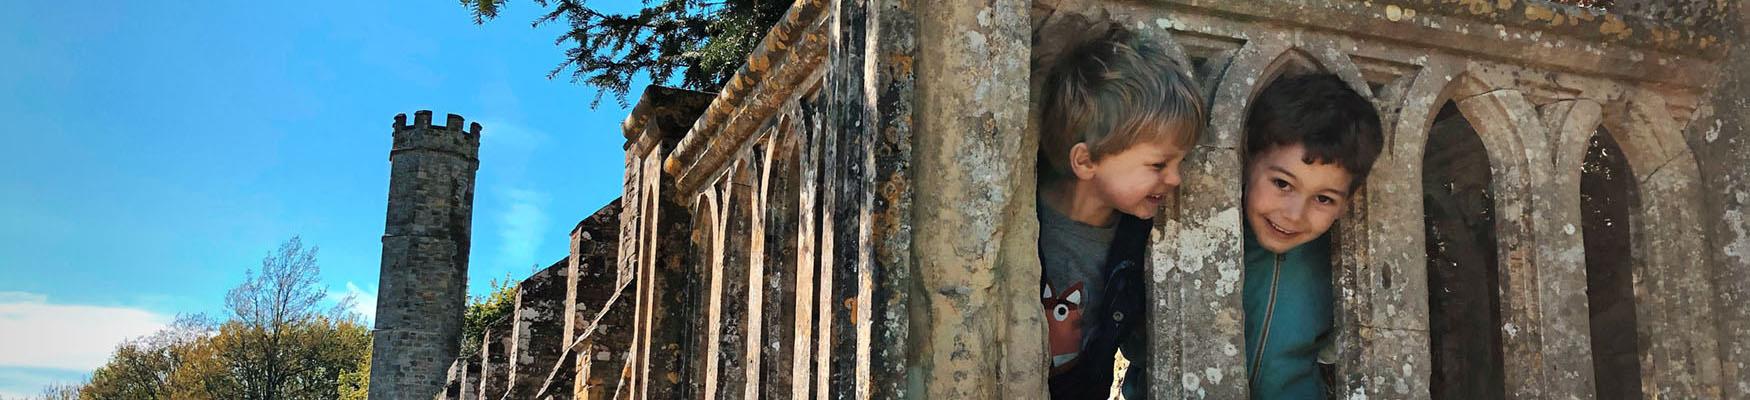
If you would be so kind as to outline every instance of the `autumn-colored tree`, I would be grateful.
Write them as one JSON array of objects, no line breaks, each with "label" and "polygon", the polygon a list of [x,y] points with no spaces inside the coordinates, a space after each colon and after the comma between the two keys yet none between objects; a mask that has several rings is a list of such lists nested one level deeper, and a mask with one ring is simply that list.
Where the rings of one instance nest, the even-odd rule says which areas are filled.
[{"label": "autumn-colored tree", "polygon": [[353,371],[340,373],[339,382],[339,400],[368,400],[371,356],[368,348]]},{"label": "autumn-colored tree", "polygon": [[108,362],[93,372],[90,382],[79,390],[79,399],[157,399],[190,398],[198,387],[189,384],[199,380],[191,367],[200,362],[202,343],[210,338],[213,332],[213,323],[205,315],[181,315],[167,327],[147,336],[129,340],[119,345]]},{"label": "autumn-colored tree", "polygon": [[369,351],[369,331],[349,310],[352,299],[346,299],[325,311],[319,303],[327,297],[326,289],[319,284],[320,268],[316,261],[317,247],[304,248],[300,238],[294,236],[263,260],[259,270],[247,272],[245,281],[227,293],[226,304],[232,313],[230,320],[221,325],[214,342],[226,372],[219,381],[209,382],[209,389],[220,398],[254,400],[297,399],[333,399],[338,397],[338,379],[342,373],[355,370],[359,358]]},{"label": "autumn-colored tree", "polygon": [[[81,399],[222,399],[261,400],[335,399],[342,396],[342,376],[352,376],[369,361],[370,331],[350,309],[352,298],[343,299],[328,309],[321,306],[328,293],[318,282],[317,248],[304,248],[300,238],[293,237],[263,259],[260,269],[247,271],[245,281],[227,293],[228,320],[218,324],[201,317],[188,317],[155,334],[123,343],[105,366],[98,369],[91,382],[80,392]],[[364,382],[352,382],[348,385],[363,386]]]}]

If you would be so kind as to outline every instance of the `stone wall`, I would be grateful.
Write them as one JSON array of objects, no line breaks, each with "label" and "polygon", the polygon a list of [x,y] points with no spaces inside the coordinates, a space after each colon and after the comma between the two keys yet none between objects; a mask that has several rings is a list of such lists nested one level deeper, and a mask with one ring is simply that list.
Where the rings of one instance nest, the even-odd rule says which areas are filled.
[{"label": "stone wall", "polygon": [[515,306],[511,316],[509,375],[508,392],[506,396],[513,399],[531,398],[549,376],[548,372],[558,364],[560,357],[569,344],[563,334],[567,313],[574,305],[567,295],[568,282],[573,280],[568,274],[569,262],[569,257],[535,273],[517,284]]},{"label": "stone wall", "polygon": [[619,201],[613,201],[578,223],[572,233],[572,254],[515,284],[515,303],[509,315],[488,325],[482,336],[482,347],[475,358],[455,359],[448,364],[449,372],[444,392],[437,397],[446,399],[541,399],[610,398],[623,380],[621,368],[630,354],[632,293],[626,289],[630,280],[617,277],[618,235],[622,216]]},{"label": "stone wall", "polygon": [[[1037,279],[1031,248],[1032,150],[1025,120],[1010,114],[1025,97],[1022,60],[1049,58],[1073,22],[1121,24],[1167,44],[1212,98],[1211,131],[1187,165],[1185,188],[1156,231],[1153,278],[1153,391],[1160,397],[1235,398],[1245,394],[1238,293],[1240,129],[1250,97],[1281,75],[1317,71],[1336,72],[1379,106],[1390,134],[1387,154],[1339,228],[1339,388],[1344,396],[1414,398],[1430,396],[1435,355],[1430,346],[1430,290],[1423,201],[1424,165],[1446,165],[1422,158],[1434,116],[1445,106],[1464,116],[1483,145],[1488,208],[1497,213],[1475,285],[1500,320],[1483,331],[1499,334],[1496,392],[1509,397],[1595,397],[1579,188],[1582,156],[1594,133],[1617,138],[1645,201],[1633,219],[1635,291],[1635,329],[1648,349],[1639,357],[1644,393],[1681,397],[1718,397],[1735,372],[1721,372],[1722,335],[1733,323],[1711,318],[1716,281],[1702,261],[1698,209],[1703,209],[1695,155],[1679,139],[1713,83],[1730,36],[1711,21],[1728,3],[1617,4],[1619,12],[1542,2],[1332,1],[1173,1],[1144,4],[1098,1],[1045,1],[965,5],[842,1],[823,21],[839,38],[827,43],[821,76],[797,82],[794,63],[810,61],[808,28],[775,28],[775,55],[757,52],[739,79],[699,120],[665,163],[693,216],[699,277],[702,357],[754,358],[741,349],[725,349],[723,338],[762,334],[721,318],[748,309],[731,301],[747,289],[729,283],[741,276],[793,267],[796,306],[768,318],[815,314],[814,324],[785,332],[796,337],[827,336],[810,348],[765,350],[816,365],[792,370],[792,394],[863,397],[915,395],[988,397],[1037,393],[1041,382],[1033,340],[1037,317],[1017,295]],[[775,259],[743,267],[742,253],[774,242],[760,227],[791,201],[798,198],[800,225],[795,267]],[[760,386],[719,361],[693,362],[696,397],[724,397],[723,385]],[[839,330],[845,322],[901,335],[906,358],[878,359],[861,352],[881,334]],[[785,181],[749,166],[784,165],[786,157],[799,160],[799,193],[758,191]],[[881,387],[874,374],[886,368],[904,368],[909,385]],[[910,285],[885,304],[872,296],[886,279]],[[905,310],[910,316],[889,324],[862,321],[869,312]],[[768,214],[740,213],[748,188]],[[785,152],[786,135],[798,135],[799,152]],[[751,225],[761,244],[737,242]],[[891,220],[879,205],[911,210]]]},{"label": "stone wall", "polygon": [[[578,224],[569,258],[519,285],[518,316],[489,328],[481,358],[454,362],[451,386],[478,386],[478,398],[1040,398],[1045,384],[1042,313],[1038,308],[1034,168],[1033,84],[1040,66],[1091,25],[1120,24],[1164,45],[1211,98],[1209,129],[1185,163],[1183,188],[1156,222],[1149,265],[1150,343],[1148,388],[1158,398],[1245,398],[1247,391],[1240,300],[1240,177],[1244,120],[1252,97],[1280,76],[1318,71],[1335,73],[1379,107],[1388,148],[1335,230],[1336,392],[1341,398],[1593,398],[1620,395],[1622,383],[1593,373],[1599,365],[1633,366],[1642,396],[1661,398],[1750,398],[1750,312],[1739,305],[1750,289],[1750,234],[1742,213],[1750,198],[1750,139],[1746,139],[1744,8],[1730,1],[1615,2],[1609,11],[1540,1],[1386,0],[916,2],[901,0],[797,1],[719,94],[649,87],[622,127],[627,140],[623,198]],[[1588,232],[1581,191],[1588,150],[1600,135],[1615,144],[1629,190],[1628,228],[1608,235],[1629,243],[1616,268],[1629,276],[1608,300],[1589,293]],[[1606,319],[1634,339],[1596,362],[1592,336]],[[1443,234],[1460,225],[1466,246],[1450,247]],[[1610,317],[1594,317],[1589,304],[1615,304]],[[1436,128],[1446,118],[1465,123],[1463,129]]]}]

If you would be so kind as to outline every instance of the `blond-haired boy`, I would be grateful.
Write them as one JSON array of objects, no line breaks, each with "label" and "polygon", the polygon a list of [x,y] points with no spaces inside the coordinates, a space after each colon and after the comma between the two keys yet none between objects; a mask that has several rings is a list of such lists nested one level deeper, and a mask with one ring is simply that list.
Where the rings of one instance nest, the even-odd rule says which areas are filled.
[{"label": "blond-haired boy", "polygon": [[[1132,356],[1142,355],[1147,342],[1137,328],[1143,324],[1142,261],[1150,223],[1166,196],[1179,184],[1178,164],[1190,150],[1205,123],[1205,106],[1194,83],[1161,48],[1120,29],[1115,29],[1067,52],[1046,69],[1041,107],[1041,160],[1038,217],[1040,221],[1039,249],[1042,266],[1042,303],[1047,314],[1051,367],[1050,384],[1052,398],[1106,398],[1113,375],[1112,360],[1120,347]],[[1136,356],[1124,385],[1125,394],[1133,396],[1146,365]]]}]

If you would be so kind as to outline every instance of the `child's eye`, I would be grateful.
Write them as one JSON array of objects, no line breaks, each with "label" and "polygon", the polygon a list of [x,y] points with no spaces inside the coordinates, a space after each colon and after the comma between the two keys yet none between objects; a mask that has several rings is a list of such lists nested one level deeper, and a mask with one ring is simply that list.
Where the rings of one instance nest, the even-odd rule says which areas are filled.
[{"label": "child's eye", "polygon": [[1286,189],[1289,187],[1289,183],[1282,179],[1276,178],[1272,178],[1271,183],[1276,187],[1280,189]]},{"label": "child's eye", "polygon": [[1324,205],[1329,205],[1335,203],[1335,199],[1328,196],[1319,195],[1321,196],[1316,196],[1316,201]]},{"label": "child's eye", "polygon": [[1154,164],[1149,164],[1150,167],[1155,170],[1161,170],[1165,169],[1166,165],[1166,163],[1152,163]]}]

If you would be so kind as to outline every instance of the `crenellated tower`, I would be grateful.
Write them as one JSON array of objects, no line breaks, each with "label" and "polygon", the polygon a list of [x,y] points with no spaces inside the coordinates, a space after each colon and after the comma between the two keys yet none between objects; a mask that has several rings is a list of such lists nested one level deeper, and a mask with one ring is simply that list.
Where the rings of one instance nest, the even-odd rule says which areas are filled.
[{"label": "crenellated tower", "polygon": [[481,126],[477,123],[465,125],[463,117],[450,113],[444,126],[433,126],[431,110],[416,111],[412,125],[403,113],[394,117],[390,183],[372,354],[370,399],[430,398],[443,390],[448,365],[457,357],[465,307],[472,210]]}]

